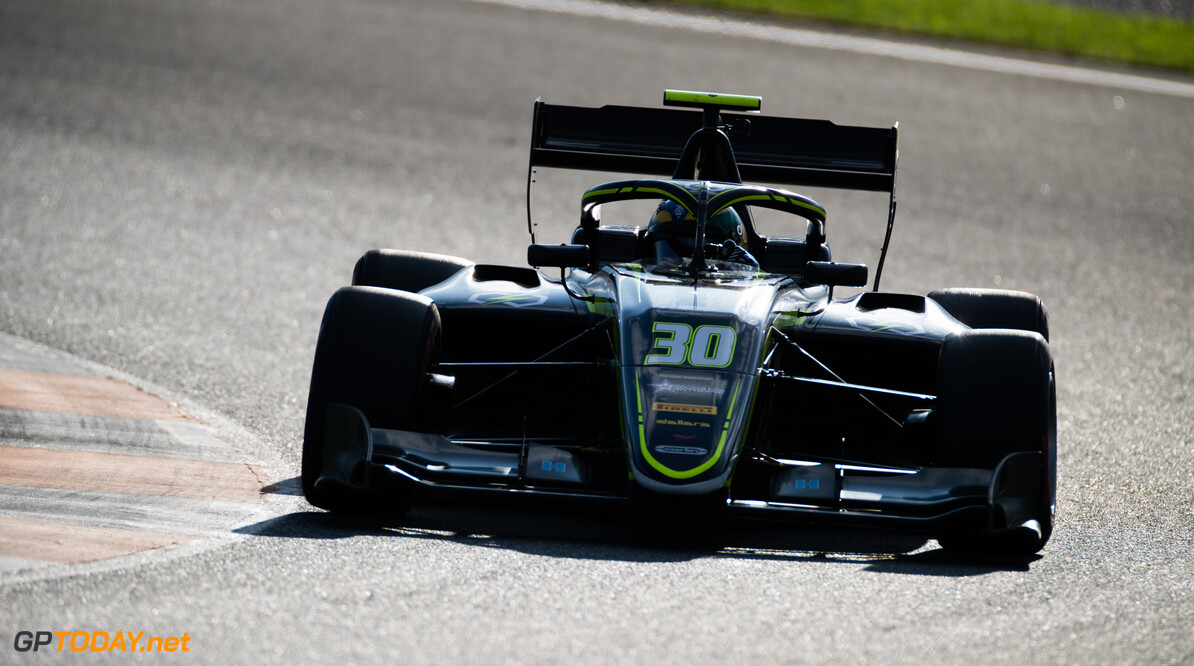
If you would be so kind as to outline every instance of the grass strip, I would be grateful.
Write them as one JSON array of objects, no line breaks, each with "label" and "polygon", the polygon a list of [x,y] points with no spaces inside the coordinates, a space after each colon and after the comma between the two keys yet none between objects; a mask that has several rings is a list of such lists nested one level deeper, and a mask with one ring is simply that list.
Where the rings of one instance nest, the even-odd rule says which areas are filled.
[{"label": "grass strip", "polygon": [[962,40],[1048,52],[1125,64],[1189,72],[1194,72],[1194,21],[1140,14],[1118,13],[1034,0],[669,0],[674,4],[695,6],[891,31],[903,34]]}]

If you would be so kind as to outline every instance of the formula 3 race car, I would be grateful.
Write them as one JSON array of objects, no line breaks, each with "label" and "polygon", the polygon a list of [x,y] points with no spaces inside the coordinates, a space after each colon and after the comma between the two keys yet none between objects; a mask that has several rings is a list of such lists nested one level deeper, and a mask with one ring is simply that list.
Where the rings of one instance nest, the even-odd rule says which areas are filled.
[{"label": "formula 3 race car", "polygon": [[[324,314],[312,371],[302,458],[302,489],[311,504],[337,512],[403,514],[418,497],[524,497],[615,506],[647,506],[819,524],[895,529],[935,538],[946,549],[1026,555],[1040,551],[1051,535],[1056,483],[1055,391],[1046,312],[1035,295],[1001,290],[945,289],[922,296],[878,291],[894,217],[897,127],[875,129],[758,114],[761,98],[667,90],[664,105],[691,108],[575,107],[535,102],[528,187],[529,267],[479,264],[455,257],[400,250],[371,250],[356,263],[351,284],[332,295]],[[889,194],[887,231],[871,289],[836,298],[833,289],[868,286],[867,266],[831,262],[824,206],[793,191],[743,183],[756,182],[863,190]],[[607,182],[583,192],[578,225],[568,245],[535,244],[531,202],[535,169],[546,167],[612,171],[658,178]],[[647,225],[602,224],[602,210],[636,200],[660,204]],[[753,220],[762,213],[790,217],[796,235],[763,235]],[[559,280],[536,269],[560,268]]]}]

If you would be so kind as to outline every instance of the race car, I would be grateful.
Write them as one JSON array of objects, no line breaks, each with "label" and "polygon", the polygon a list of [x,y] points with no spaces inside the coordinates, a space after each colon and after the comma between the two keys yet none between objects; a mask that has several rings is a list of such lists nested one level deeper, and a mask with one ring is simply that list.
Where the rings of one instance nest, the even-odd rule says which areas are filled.
[{"label": "race car", "polygon": [[[528,188],[529,266],[490,265],[421,251],[369,250],[355,265],[351,284],[332,295],[324,313],[312,370],[302,453],[302,488],[309,503],[335,512],[400,515],[421,498],[523,499],[703,512],[723,516],[895,530],[933,537],[945,549],[1031,556],[1044,547],[1052,531],[1056,489],[1055,383],[1046,311],[1038,297],[1023,292],[950,288],[923,295],[882,292],[878,287],[896,212],[895,179],[898,127],[870,128],[763,115],[759,97],[668,90],[662,108],[534,104]],[[888,194],[887,227],[872,285],[865,264],[834,263],[826,237],[828,210],[815,200],[780,186],[852,189]],[[536,172],[543,167],[619,172],[625,178],[595,185],[581,194],[578,221],[567,244],[536,244],[532,200]],[[635,203],[654,211],[639,223],[603,224],[603,211]],[[793,233],[762,233],[756,220],[766,213]]]}]

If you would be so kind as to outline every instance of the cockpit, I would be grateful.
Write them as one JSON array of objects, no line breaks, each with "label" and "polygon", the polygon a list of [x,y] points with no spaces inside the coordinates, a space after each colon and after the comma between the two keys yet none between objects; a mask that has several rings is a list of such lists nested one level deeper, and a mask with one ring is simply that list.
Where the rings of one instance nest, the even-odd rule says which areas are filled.
[{"label": "cockpit", "polygon": [[[829,250],[824,241],[825,210],[814,201],[804,196],[782,190],[741,184],[691,180],[639,180],[608,183],[589,189],[582,197],[581,221],[573,236],[573,243],[588,245],[595,261],[606,263],[636,263],[660,269],[682,268],[703,270],[756,271],[791,274],[801,274],[808,260],[828,261]],[[804,238],[768,238],[759,234],[752,223],[751,208],[767,208],[793,215],[794,230],[804,230]],[[628,201],[644,199],[658,201],[657,205],[642,223],[631,223],[620,217],[617,224],[603,224],[603,211]]]}]

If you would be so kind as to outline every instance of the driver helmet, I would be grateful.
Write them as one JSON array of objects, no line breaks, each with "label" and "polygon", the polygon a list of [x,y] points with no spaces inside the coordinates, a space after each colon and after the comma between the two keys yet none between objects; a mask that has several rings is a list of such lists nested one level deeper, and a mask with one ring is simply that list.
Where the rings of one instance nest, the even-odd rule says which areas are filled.
[{"label": "driver helmet", "polygon": [[[648,237],[654,240],[657,262],[679,262],[681,257],[691,257],[693,253],[693,244],[695,235],[696,219],[693,213],[677,202],[670,200],[664,200],[659,204],[648,225]],[[745,234],[745,227],[739,214],[730,207],[709,219],[705,232],[705,243],[720,244],[727,240],[731,240],[737,245],[741,245]]]}]

